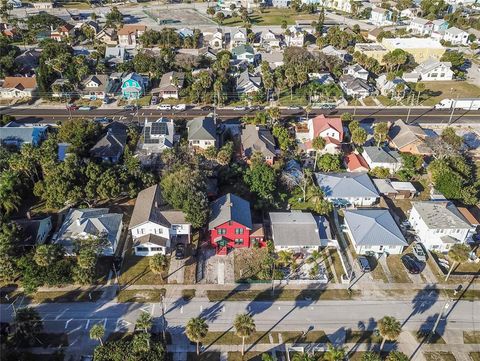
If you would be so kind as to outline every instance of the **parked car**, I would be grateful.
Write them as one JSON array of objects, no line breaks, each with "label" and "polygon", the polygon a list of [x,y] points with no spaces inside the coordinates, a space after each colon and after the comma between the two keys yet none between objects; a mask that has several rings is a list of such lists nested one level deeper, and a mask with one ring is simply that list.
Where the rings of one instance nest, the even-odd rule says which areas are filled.
[{"label": "parked car", "polygon": [[92,110],[92,107],[88,106],[82,106],[77,109],[80,111],[88,111]]},{"label": "parked car", "polygon": [[170,110],[172,109],[171,105],[167,104],[161,104],[157,106],[157,109],[160,110]]},{"label": "parked car", "polygon": [[172,109],[180,111],[186,110],[186,105],[184,104],[178,104],[172,107],[174,108]]},{"label": "parked car", "polygon": [[153,105],[157,105],[158,103],[158,96],[152,96],[151,101],[151,103],[149,104]]},{"label": "parked car", "polygon": [[423,247],[420,243],[415,242],[412,247],[413,253],[418,260],[422,262],[426,262],[427,260],[427,256],[425,251]]},{"label": "parked car", "polygon": [[363,271],[361,272],[370,272],[371,270],[370,264],[367,258],[368,257],[363,256],[359,256],[358,258],[358,262],[361,270]]},{"label": "parked car", "polygon": [[137,108],[133,105],[125,105],[123,109],[127,111],[133,111]]},{"label": "parked car", "polygon": [[204,111],[213,111],[214,109],[214,107],[212,106],[205,106],[201,107],[201,110]]},{"label": "parked car", "polygon": [[109,98],[105,96],[103,100],[102,101],[103,104],[109,104],[110,103],[110,99]]},{"label": "parked car", "polygon": [[233,108],[233,110],[238,111],[243,111],[247,110],[247,108],[243,106],[237,106]]},{"label": "parked car", "polygon": [[178,243],[175,248],[175,259],[180,260],[185,258],[185,245],[181,243]]},{"label": "parked car", "polygon": [[415,260],[413,255],[411,254],[407,254],[403,256],[402,256],[401,260],[408,272],[412,274],[419,274],[421,271],[420,267]]},{"label": "parked car", "polygon": [[79,107],[77,105],[72,103],[73,104],[67,104],[66,109],[71,111],[78,110]]},{"label": "parked car", "polygon": [[300,110],[303,109],[299,106],[288,106],[287,109],[292,110]]},{"label": "parked car", "polygon": [[108,124],[112,122],[113,121],[112,118],[104,117],[98,117],[94,119],[94,122],[102,124]]}]

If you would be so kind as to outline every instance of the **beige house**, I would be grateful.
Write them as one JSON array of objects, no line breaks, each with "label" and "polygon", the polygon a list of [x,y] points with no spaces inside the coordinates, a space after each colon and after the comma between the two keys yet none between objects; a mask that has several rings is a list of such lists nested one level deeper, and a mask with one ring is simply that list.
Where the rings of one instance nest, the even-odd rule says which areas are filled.
[{"label": "beige house", "polygon": [[382,44],[387,50],[387,52],[392,51],[396,49],[401,49],[411,54],[413,57],[416,63],[421,63],[431,58],[439,60],[445,52],[446,48],[441,45],[439,41],[429,38],[415,38],[387,38],[383,39]]},{"label": "beige house", "polygon": [[2,85],[0,82],[0,98],[5,99],[14,99],[31,98],[37,90],[37,83],[35,77],[5,77]]},{"label": "beige house", "polygon": [[117,32],[118,40],[118,44],[125,47],[130,48],[136,48],[140,36],[145,32],[147,27],[144,25],[138,24],[133,25],[125,25]]}]

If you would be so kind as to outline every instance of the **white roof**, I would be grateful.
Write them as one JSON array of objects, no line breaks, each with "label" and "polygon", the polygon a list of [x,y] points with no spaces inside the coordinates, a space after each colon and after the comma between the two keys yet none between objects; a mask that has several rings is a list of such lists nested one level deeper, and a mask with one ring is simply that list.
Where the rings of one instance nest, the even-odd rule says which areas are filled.
[{"label": "white roof", "polygon": [[417,190],[411,182],[404,182],[396,181],[392,181],[391,184],[394,189],[398,191],[409,191],[416,194]]},{"label": "white roof", "polygon": [[383,44],[392,48],[399,48],[404,50],[409,49],[427,48],[434,49],[442,49],[444,48],[439,41],[429,38],[383,38]]}]

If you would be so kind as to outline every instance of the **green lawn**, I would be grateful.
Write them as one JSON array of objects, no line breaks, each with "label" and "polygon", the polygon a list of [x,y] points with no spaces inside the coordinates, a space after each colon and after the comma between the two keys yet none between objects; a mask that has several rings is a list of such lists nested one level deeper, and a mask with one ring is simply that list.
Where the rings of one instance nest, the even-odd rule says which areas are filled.
[{"label": "green lawn", "polygon": [[285,300],[285,301],[304,300],[334,300],[338,299],[343,300],[348,300],[356,297],[360,293],[357,291],[352,291],[350,295],[346,289],[319,290],[305,289],[306,290],[286,289],[276,290],[273,296],[270,289],[268,290],[262,291],[255,291],[251,290],[245,291],[231,291],[211,290],[207,290],[207,296],[210,301],[248,301],[253,300],[262,301]]},{"label": "green lawn", "polygon": [[456,361],[456,359],[452,353],[450,352],[423,352],[424,358],[425,356],[426,361]]},{"label": "green lawn", "polygon": [[246,353],[242,356],[241,352],[228,352],[228,356],[227,360],[230,361],[261,361],[263,352],[255,351],[252,351],[248,352],[244,352]]},{"label": "green lawn", "polygon": [[149,263],[150,257],[145,257],[135,256],[130,254],[125,257],[123,262],[120,276],[119,281],[122,286],[131,285],[160,285],[166,283],[166,279],[167,271],[160,275],[155,274],[150,271]]},{"label": "green lawn", "polygon": [[[245,339],[245,344],[249,345],[252,344],[278,344],[280,341],[280,333],[283,343],[328,343],[329,340],[324,331],[317,330],[310,331],[304,336],[302,331],[274,331],[270,332],[266,331],[256,331],[249,337]],[[222,332],[210,331],[202,342],[205,347],[212,344],[219,345],[238,345],[242,343],[241,337],[236,336],[234,332],[230,331]]]},{"label": "green lawn", "polygon": [[196,353],[192,352],[188,352],[187,355],[187,361],[220,361],[220,353],[218,352],[205,352],[198,355]]},{"label": "green lawn", "polygon": [[335,272],[339,281],[340,282],[342,275],[345,273],[340,259],[340,255],[339,255],[337,250],[335,249],[329,249],[330,254],[330,258],[332,261]]},{"label": "green lawn", "polygon": [[346,343],[363,343],[374,344],[381,343],[382,341],[382,337],[378,335],[377,335],[372,331],[357,331],[347,330],[346,335]]},{"label": "green lawn", "polygon": [[117,297],[117,301],[120,303],[128,302],[145,303],[157,303],[161,301],[161,297],[165,294],[165,289],[160,289],[158,290],[122,290],[118,293]]},{"label": "green lawn", "polygon": [[456,98],[458,95],[458,98],[476,98],[480,97],[480,88],[476,86],[465,81],[446,81],[442,82],[438,81],[439,82],[425,82],[426,87],[427,91],[424,93],[427,93],[420,97],[423,101],[421,105],[433,106],[443,99],[448,98]]},{"label": "green lawn", "polygon": [[[383,281],[384,283],[388,283],[388,279],[384,272],[383,268],[382,267],[378,261],[373,261],[376,262],[375,268],[371,271],[372,278],[375,280],[379,281]],[[370,264],[372,265],[372,261]]]},{"label": "green lawn", "polygon": [[[313,14],[302,13],[298,13],[291,9],[269,8],[271,9],[264,9],[263,12],[258,11],[254,11],[250,16],[250,18],[252,25],[261,25],[265,26],[276,25],[281,25],[283,21],[287,21],[288,24],[295,24],[295,20],[317,20],[318,16],[317,17]],[[244,24],[240,17],[232,17],[224,20],[222,24],[224,26],[240,26]]]},{"label": "green lawn", "polygon": [[419,343],[422,342],[430,344],[446,344],[446,343],[442,336],[436,333],[430,336],[430,332],[421,331],[417,331],[419,332],[412,332],[413,335]]},{"label": "green lawn", "polygon": [[480,331],[463,331],[463,338],[464,344],[480,344]]},{"label": "green lawn", "polygon": [[480,352],[470,352],[469,355],[472,360],[473,361],[480,361]]},{"label": "green lawn", "polygon": [[376,104],[374,100],[373,101],[372,97],[367,97],[363,99],[363,103],[364,102],[366,106],[376,106]]},{"label": "green lawn", "polygon": [[412,283],[412,281],[408,275],[406,270],[404,266],[401,261],[401,255],[389,255],[386,260],[387,261],[387,265],[393,278],[396,283]]}]

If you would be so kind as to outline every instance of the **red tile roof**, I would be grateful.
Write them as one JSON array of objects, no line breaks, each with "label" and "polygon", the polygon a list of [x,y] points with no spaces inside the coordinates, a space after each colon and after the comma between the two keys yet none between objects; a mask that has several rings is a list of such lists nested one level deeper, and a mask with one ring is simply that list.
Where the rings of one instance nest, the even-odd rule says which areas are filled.
[{"label": "red tile roof", "polygon": [[367,171],[369,169],[368,165],[362,156],[358,154],[354,153],[351,153],[345,157],[345,162],[348,169],[353,172],[361,168],[363,168]]},{"label": "red tile roof", "polygon": [[340,141],[344,140],[343,139],[343,127],[342,123],[341,118],[327,118],[322,114],[312,119],[314,135],[315,138],[322,132],[328,129],[332,128],[337,131],[340,135]]}]

